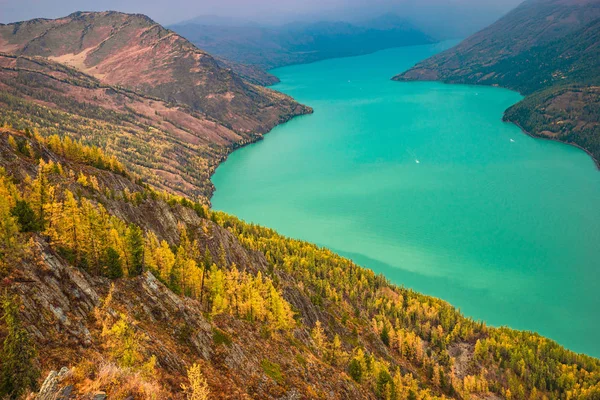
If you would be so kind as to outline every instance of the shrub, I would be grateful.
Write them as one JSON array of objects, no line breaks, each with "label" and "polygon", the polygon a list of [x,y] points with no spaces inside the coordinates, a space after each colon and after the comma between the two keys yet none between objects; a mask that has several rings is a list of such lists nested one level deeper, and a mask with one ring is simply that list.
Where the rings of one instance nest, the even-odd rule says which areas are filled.
[{"label": "shrub", "polygon": [[278,383],[281,384],[283,381],[283,376],[281,372],[280,365],[276,363],[274,363],[266,359],[264,359],[261,363],[264,373],[273,379]]},{"label": "shrub", "polygon": [[232,341],[230,337],[224,332],[219,329],[214,328],[216,329],[213,329],[213,341],[215,345],[219,345],[223,344],[229,346],[231,345]]}]

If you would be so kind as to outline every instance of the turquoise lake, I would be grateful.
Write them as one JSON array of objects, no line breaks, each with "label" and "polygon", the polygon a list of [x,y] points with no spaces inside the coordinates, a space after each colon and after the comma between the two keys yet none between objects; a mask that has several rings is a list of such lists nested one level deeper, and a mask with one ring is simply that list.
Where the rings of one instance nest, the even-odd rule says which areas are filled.
[{"label": "turquoise lake", "polygon": [[554,142],[530,138],[513,125],[501,121],[504,109],[522,99],[518,93],[498,88],[421,82],[399,83],[389,78],[450,45],[446,44],[392,49],[369,55],[287,67],[271,71],[282,80],[275,88],[314,108],[314,114],[299,117],[274,129],[260,142],[235,151],[212,177],[216,188],[212,207],[277,230],[285,235],[323,245],[389,278],[392,282],[447,300],[467,315],[496,326],[502,325],[539,332],[578,352],[600,357],[600,173],[589,156],[577,148]]}]

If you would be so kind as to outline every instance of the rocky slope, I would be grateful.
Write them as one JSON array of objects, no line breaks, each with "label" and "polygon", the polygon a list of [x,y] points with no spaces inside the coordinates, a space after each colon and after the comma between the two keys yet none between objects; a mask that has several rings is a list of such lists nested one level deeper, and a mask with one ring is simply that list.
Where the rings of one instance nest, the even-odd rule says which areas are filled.
[{"label": "rocky slope", "polygon": [[438,80],[449,83],[496,85],[516,90],[528,96],[525,100],[507,111],[505,119],[516,123],[535,136],[554,139],[580,146],[590,153],[595,160],[600,160],[600,120],[596,111],[598,107],[597,87],[600,83],[600,3],[596,0],[567,1],[563,0],[528,0],[491,26],[470,37],[455,47],[419,63],[409,70],[395,77],[394,80]]},{"label": "rocky slope", "polygon": [[[345,399],[528,398],[567,398],[594,399],[600,392],[600,360],[573,353],[533,333],[491,328],[466,318],[443,301],[391,285],[384,278],[314,245],[282,237],[270,230],[245,223],[227,215],[210,211],[192,202],[139,185],[129,176],[90,166],[76,149],[58,155],[54,148],[65,148],[53,140],[6,128],[0,129],[0,192],[9,195],[0,201],[0,213],[7,213],[1,205],[21,199],[37,210],[41,200],[47,228],[12,235],[28,247],[0,280],[3,289],[20,298],[20,316],[37,349],[36,363],[46,378],[37,399],[185,398],[180,384],[188,384],[187,372],[192,364],[199,364],[214,399]],[[143,272],[138,274],[127,268],[125,277],[110,278],[94,265],[94,250],[111,242],[120,249],[123,235],[137,225],[145,235]],[[194,274],[207,274],[205,295],[188,285]],[[273,313],[289,309],[291,321],[273,319]],[[3,221],[29,215],[12,211],[1,216]],[[4,322],[0,322],[0,341],[7,336]],[[126,249],[121,258],[129,264],[131,255]],[[74,229],[79,233],[72,243],[68,238]],[[5,247],[0,246],[0,265],[5,256]],[[128,351],[136,357],[123,358],[123,351]],[[276,303],[279,292],[285,303]],[[165,241],[158,248],[151,243]],[[87,237],[88,228],[96,232]],[[241,310],[249,306],[250,314]]]},{"label": "rocky slope", "polygon": [[[113,281],[74,267],[58,253],[45,236],[32,235],[31,254],[20,262],[11,275],[2,281],[2,286],[19,295],[22,302],[21,312],[23,321],[36,343],[43,372],[69,367],[69,373],[57,377],[52,375],[47,386],[54,380],[54,391],[46,389],[46,395],[59,393],[69,388],[72,398],[92,398],[96,393],[121,394],[119,386],[126,386],[136,398],[147,398],[129,382],[138,378],[110,363],[101,320],[124,314],[135,323],[136,336],[144,337],[143,354],[156,356],[158,368],[152,384],[158,398],[182,398],[180,384],[185,381],[186,369],[192,362],[203,361],[203,373],[210,383],[215,398],[280,398],[288,393],[289,398],[296,398],[294,393],[326,393],[337,398],[370,398],[368,391],[352,384],[335,369],[311,355],[299,365],[297,356],[312,344],[307,329],[322,314],[304,294],[300,293],[290,277],[280,273],[287,299],[306,317],[306,324],[291,335],[270,334],[265,337],[264,326],[224,314],[214,316],[206,312],[206,304],[174,294],[149,271],[136,278]],[[228,266],[234,265],[255,275],[260,272],[269,274],[267,260],[263,254],[244,248],[230,232],[209,220],[200,218],[194,210],[177,204],[168,205],[165,201],[149,199],[138,205],[114,198],[108,198],[67,178],[55,177],[63,185],[103,205],[111,215],[137,225],[174,245],[178,242],[180,225],[184,224],[194,236],[200,249],[209,251],[217,261],[222,253]],[[45,159],[62,163],[64,168],[97,177],[99,184],[121,194],[125,189],[133,193],[146,190],[125,177],[72,162],[31,141],[33,149]],[[7,137],[26,138],[13,131],[0,131],[0,165],[18,182],[37,173],[35,160],[14,151],[7,141]],[[277,381],[265,374],[263,366],[265,358],[284,367],[285,380]]]},{"label": "rocky slope", "polygon": [[600,17],[600,5],[597,0],[528,0],[488,27],[466,39],[455,47],[434,56],[419,63],[409,70],[397,76],[397,79],[410,80],[439,80],[455,83],[483,83],[490,84],[485,75],[478,72],[482,68],[496,65],[499,61],[512,57],[536,46],[540,46],[561,38],[583,27]]},{"label": "rocky slope", "polygon": [[96,78],[106,84],[124,87],[171,102],[182,103],[213,118],[225,126],[239,132],[265,133],[288,116],[303,113],[303,108],[286,96],[246,82],[230,70],[220,67],[215,59],[172,31],[166,29],[145,16],[111,12],[80,12],[54,20],[39,19],[0,26],[0,51],[13,55],[40,56],[72,67]]}]

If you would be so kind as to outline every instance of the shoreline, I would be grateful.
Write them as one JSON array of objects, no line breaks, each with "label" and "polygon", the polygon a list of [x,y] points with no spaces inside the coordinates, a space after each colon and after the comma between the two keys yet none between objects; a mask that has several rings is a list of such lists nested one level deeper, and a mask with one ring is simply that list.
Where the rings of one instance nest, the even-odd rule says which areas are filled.
[{"label": "shoreline", "polygon": [[535,139],[539,139],[551,141],[575,147],[583,151],[591,158],[595,165],[597,170],[600,171],[600,160],[596,159],[592,153],[586,149],[576,143],[563,141],[555,138],[537,135],[533,134],[529,132],[521,126],[518,122],[507,119],[503,121],[511,123],[518,127],[524,134],[530,137]]},{"label": "shoreline", "polygon": [[[361,262],[355,259],[350,255],[345,254],[326,245],[320,244],[318,246],[330,249],[332,252],[350,260],[357,265],[372,271],[377,271],[377,267],[370,262]],[[459,309],[458,304],[447,300],[447,297],[428,293],[427,295],[441,300],[446,302],[451,305],[457,309]],[[533,138],[539,138],[528,132],[521,127],[518,123],[511,121],[502,119],[502,117],[498,118],[499,116],[499,112],[493,120],[497,118],[505,122],[513,123],[519,127],[523,133]],[[520,331],[539,332],[539,330],[534,330],[521,328],[510,328],[510,324],[504,324],[497,327],[506,327]],[[212,174],[211,172],[211,177],[218,166],[220,166],[220,163],[226,161],[229,155],[230,154],[239,147],[238,147],[231,150],[228,154],[224,156],[222,161],[216,166]],[[560,343],[555,339],[549,339],[551,338],[546,334],[537,333],[542,336],[557,343]],[[584,354],[589,356],[589,353],[579,350],[580,351],[570,350],[577,354]],[[389,279],[392,277],[383,271],[380,270],[376,273],[381,273]],[[597,160],[587,151],[583,149],[587,154],[591,156],[597,166],[598,166]],[[312,239],[302,239],[295,237],[296,239],[314,243]],[[425,293],[413,286],[411,289],[419,293]],[[255,143],[265,138],[262,134],[257,140],[252,143]],[[390,281],[399,286],[403,286],[403,284],[399,282]],[[570,349],[572,348],[566,345],[560,344],[560,346]],[[217,188],[215,188],[211,195],[211,200]],[[268,226],[259,222],[256,224],[263,226]],[[561,143],[570,144],[570,143],[554,140]],[[293,117],[283,123],[288,122],[296,117]],[[236,215],[236,213],[231,211],[225,211],[233,214]],[[277,232],[280,232],[279,229],[272,228]],[[488,319],[481,318],[482,321],[487,321]],[[251,143],[246,143],[243,147]],[[581,148],[580,146],[574,145],[577,147]],[[547,139],[552,140],[551,137]],[[212,179],[211,182],[212,185]]]},{"label": "shoreline", "polygon": [[[598,171],[600,171],[600,159],[596,159],[594,155],[590,151],[578,144],[573,142],[568,142],[558,139],[550,137],[538,135],[529,132],[521,126],[518,122],[506,119],[507,108],[503,113],[502,121],[505,122],[511,123],[517,126],[523,133],[532,138],[537,139],[547,140],[567,145],[573,146],[585,152],[592,160]],[[393,76],[390,80],[397,82],[439,82],[448,85],[469,85],[487,87],[496,87],[517,92],[525,97],[522,98],[528,97],[521,93],[507,87],[496,85],[490,85],[474,83],[471,84],[467,83],[454,83],[436,79],[405,79],[400,76],[406,72],[406,71],[397,75]]]},{"label": "shoreline", "polygon": [[306,112],[289,116],[276,124],[267,131],[263,133],[254,134],[249,140],[243,140],[239,142],[234,142],[230,147],[226,147],[226,153],[215,159],[215,164],[209,166],[208,183],[209,181],[209,192],[206,197],[209,207],[213,207],[211,200],[216,190],[216,188],[212,182],[212,178],[219,166],[226,161],[233,152],[247,146],[258,143],[264,139],[265,135],[269,134],[274,129],[296,118],[313,114],[315,110],[311,107],[300,103],[297,103],[301,106],[306,109]]}]

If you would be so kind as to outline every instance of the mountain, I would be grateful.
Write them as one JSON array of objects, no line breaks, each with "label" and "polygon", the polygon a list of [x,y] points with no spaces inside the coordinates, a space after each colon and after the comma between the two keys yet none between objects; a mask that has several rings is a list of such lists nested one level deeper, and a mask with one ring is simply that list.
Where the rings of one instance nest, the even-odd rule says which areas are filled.
[{"label": "mountain", "polygon": [[228,69],[222,68],[214,58],[175,33],[164,28],[145,16],[111,12],[79,12],[56,20],[39,19],[0,26],[0,51],[13,55],[26,56],[40,56],[71,67],[96,78],[103,83],[114,86],[120,86],[170,102],[184,104],[204,114],[225,126],[238,132],[263,134],[290,115],[302,113],[302,108],[290,98],[264,88],[250,84]]},{"label": "mountain", "polygon": [[391,47],[432,43],[434,40],[419,30],[407,21],[390,14],[360,23],[334,22],[327,21],[311,23],[298,22],[275,27],[266,27],[247,25],[236,26],[211,24],[203,19],[201,23],[187,22],[171,26],[171,28],[201,48],[226,60],[244,64],[255,65],[265,70],[292,64],[311,62],[329,58],[364,54]]},{"label": "mountain", "polygon": [[[173,33],[162,29],[143,16],[109,13],[80,13],[58,20],[35,20],[1,27],[0,82],[0,350],[0,398],[69,399],[391,399],[598,399],[600,395],[600,360],[572,352],[535,333],[490,327],[468,318],[446,302],[395,285],[333,252],[209,209],[210,173],[234,148],[261,138],[263,128],[310,110],[273,91],[251,85]],[[219,113],[210,108],[210,99],[223,94],[222,90],[238,90]],[[239,119],[258,129],[245,130]],[[260,108],[268,99],[272,106]]]},{"label": "mountain", "polygon": [[600,158],[600,120],[598,110],[598,86],[600,82],[600,2],[592,0],[571,1],[561,0],[528,0],[494,24],[462,42],[457,46],[422,62],[393,79],[400,80],[439,80],[450,83],[497,85],[518,91],[527,96],[523,101],[507,110],[505,119],[516,123],[532,135],[566,142],[582,147],[598,162]]},{"label": "mountain", "polygon": [[63,134],[47,137],[6,127],[0,129],[0,266],[1,303],[0,338],[5,344],[0,350],[0,395],[19,396],[42,384],[36,399],[158,398],[162,399],[297,398],[362,399],[540,399],[555,398],[596,399],[600,394],[600,360],[571,352],[534,333],[489,327],[465,317],[447,303],[392,284],[330,251],[208,209],[200,204],[135,182],[134,175],[103,150],[76,143]]},{"label": "mountain", "polygon": [[206,203],[213,190],[210,175],[227,154],[239,146],[258,140],[275,125],[312,110],[297,103],[287,96],[249,83],[230,71],[219,66],[217,61],[177,35],[164,29],[143,16],[109,13],[78,13],[59,20],[37,20],[0,26],[0,49],[7,52],[0,55],[0,121],[22,129],[35,129],[45,137],[58,133],[98,146],[114,154],[143,181],[174,193],[203,198]]}]

